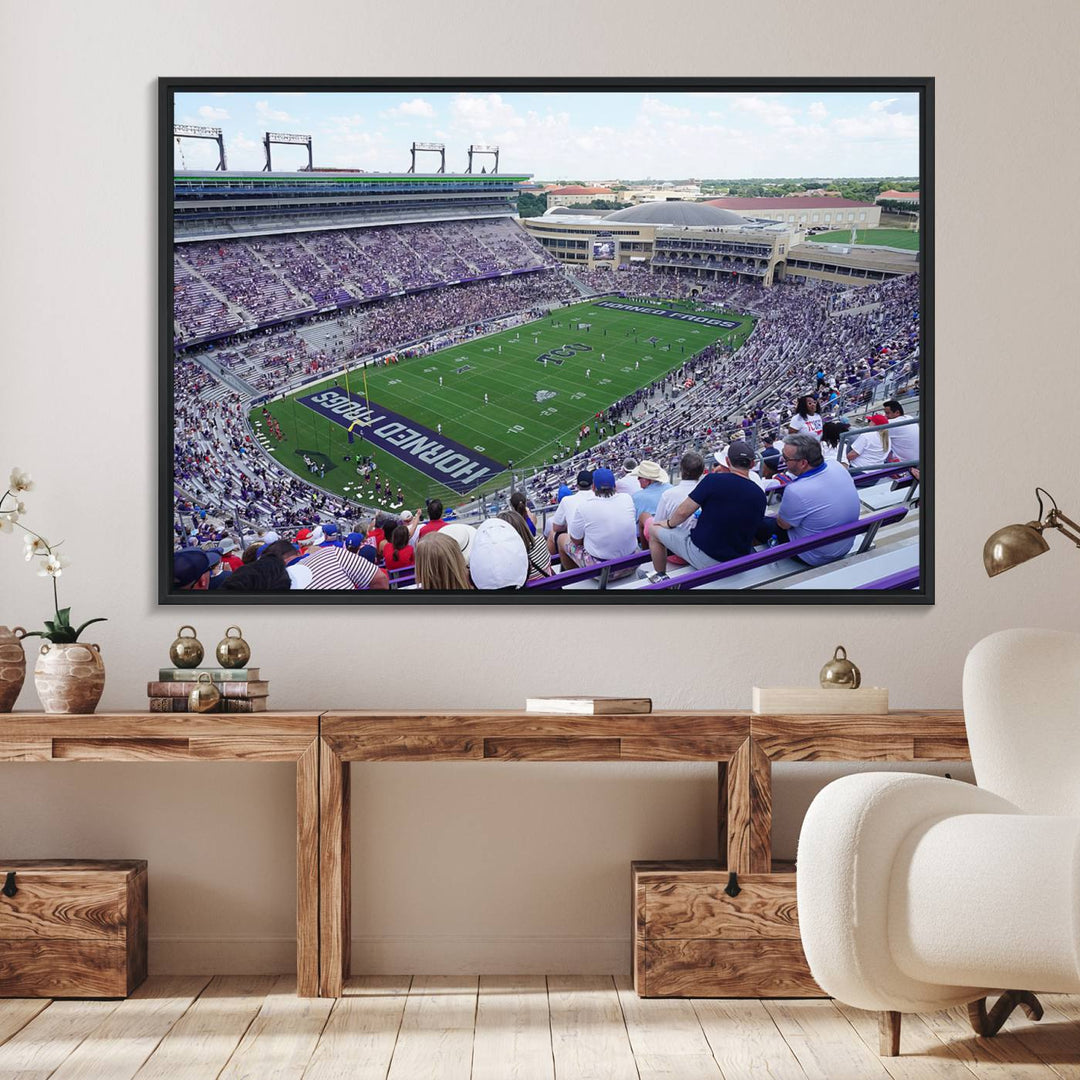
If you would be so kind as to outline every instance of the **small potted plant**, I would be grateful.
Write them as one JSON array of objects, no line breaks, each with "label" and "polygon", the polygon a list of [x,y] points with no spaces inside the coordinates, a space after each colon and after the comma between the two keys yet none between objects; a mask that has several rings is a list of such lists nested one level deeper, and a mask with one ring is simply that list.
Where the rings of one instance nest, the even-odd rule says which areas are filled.
[{"label": "small potted plant", "polygon": [[106,619],[94,618],[74,627],[70,620],[70,608],[60,608],[57,581],[70,561],[57,551],[62,542],[51,544],[40,534],[29,528],[21,519],[27,510],[19,495],[33,490],[33,482],[28,474],[17,468],[11,471],[8,488],[0,499],[0,535],[18,529],[24,532],[24,553],[26,561],[38,563],[38,576],[51,578],[54,598],[54,618],[44,622],[45,630],[23,633],[24,637],[40,637],[44,639],[34,668],[35,685],[46,713],[93,713],[104,689],[105,670],[98,645],[79,642],[79,636],[89,625]]}]

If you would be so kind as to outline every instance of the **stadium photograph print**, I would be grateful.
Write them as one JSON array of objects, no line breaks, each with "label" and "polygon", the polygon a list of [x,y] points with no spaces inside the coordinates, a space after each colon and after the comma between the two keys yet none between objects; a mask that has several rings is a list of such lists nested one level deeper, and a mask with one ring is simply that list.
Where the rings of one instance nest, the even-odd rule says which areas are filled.
[{"label": "stadium photograph print", "polygon": [[161,603],[932,604],[933,79],[166,79],[160,79],[160,410],[159,599]]}]

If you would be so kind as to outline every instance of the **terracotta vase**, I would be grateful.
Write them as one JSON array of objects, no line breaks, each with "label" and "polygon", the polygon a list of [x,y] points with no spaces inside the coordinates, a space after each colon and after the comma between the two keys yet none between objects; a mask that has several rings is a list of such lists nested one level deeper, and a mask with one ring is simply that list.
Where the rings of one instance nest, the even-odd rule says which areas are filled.
[{"label": "terracotta vase", "polygon": [[98,645],[81,643],[57,644],[46,641],[41,646],[34,671],[36,689],[45,712],[56,714],[72,714],[93,713],[103,692],[105,681],[105,669]]},{"label": "terracotta vase", "polygon": [[24,682],[26,670],[26,659],[20,637],[25,633],[22,627],[15,627],[13,631],[4,626],[0,626],[0,713],[7,713],[11,712]]}]

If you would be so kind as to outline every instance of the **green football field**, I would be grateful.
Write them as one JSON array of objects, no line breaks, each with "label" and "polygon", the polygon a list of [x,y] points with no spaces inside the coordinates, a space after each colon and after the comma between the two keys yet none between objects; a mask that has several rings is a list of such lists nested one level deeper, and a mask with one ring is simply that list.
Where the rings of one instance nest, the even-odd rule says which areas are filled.
[{"label": "green football field", "polygon": [[[901,229],[878,228],[876,229],[858,229],[856,243],[860,245],[877,245],[912,250],[919,250],[919,232]],[[850,243],[851,233],[850,229],[844,229],[817,234],[806,239],[819,243]]]},{"label": "green football field", "polygon": [[[373,506],[397,507],[397,488],[403,488],[405,507],[414,508],[435,495],[451,506],[469,501],[465,491],[453,489],[386,449],[375,447],[371,436],[348,443],[347,418],[326,416],[301,401],[328,390],[348,406],[346,394],[361,408],[396,414],[436,441],[443,438],[498,463],[474,488],[477,492],[505,484],[510,461],[515,471],[548,463],[568,445],[573,451],[582,425],[591,424],[592,432],[581,448],[598,442],[594,414],[678,367],[708,345],[718,341],[737,349],[753,329],[753,318],[688,303],[627,300],[611,297],[602,300],[651,308],[647,313],[607,309],[592,301],[562,309],[533,323],[394,363],[367,366],[366,385],[361,369],[337,374],[267,406],[286,438],[280,441],[269,432],[260,406],[250,412],[253,429],[282,465],[325,490]],[[662,315],[665,310],[736,322],[734,329],[698,324]],[[367,484],[357,472],[358,457],[372,456],[378,468]],[[312,474],[303,459],[305,455],[323,470]],[[382,481],[381,497],[376,495],[374,479]],[[353,428],[357,437],[365,430],[362,423]]]}]

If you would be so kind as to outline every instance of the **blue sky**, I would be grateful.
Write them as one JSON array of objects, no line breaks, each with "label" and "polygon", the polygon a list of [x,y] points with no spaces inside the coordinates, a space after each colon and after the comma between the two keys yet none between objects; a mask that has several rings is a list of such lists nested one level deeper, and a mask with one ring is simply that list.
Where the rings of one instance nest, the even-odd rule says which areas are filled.
[{"label": "blue sky", "polygon": [[[264,131],[311,134],[316,166],[394,172],[408,169],[412,141],[445,142],[448,172],[465,171],[469,143],[500,145],[500,171],[532,173],[539,179],[652,179],[918,175],[918,102],[916,94],[817,93],[662,93],[658,92],[530,93],[400,91],[391,93],[177,93],[175,122],[222,127],[230,169],[260,170],[264,164],[262,141]],[[184,139],[175,156],[177,168],[214,168],[217,148],[209,141]],[[304,147],[273,146],[274,169],[296,169],[307,162]],[[417,168],[435,171],[437,156],[424,154]]]}]

